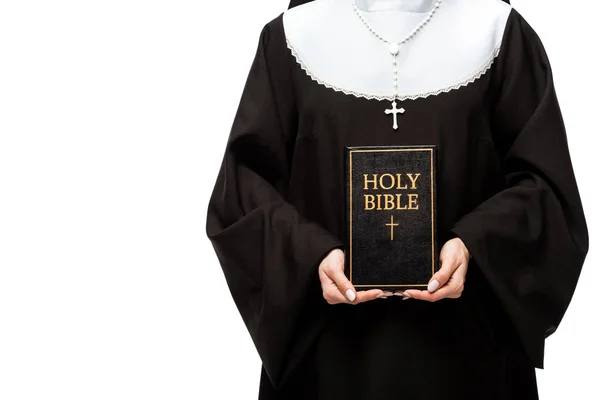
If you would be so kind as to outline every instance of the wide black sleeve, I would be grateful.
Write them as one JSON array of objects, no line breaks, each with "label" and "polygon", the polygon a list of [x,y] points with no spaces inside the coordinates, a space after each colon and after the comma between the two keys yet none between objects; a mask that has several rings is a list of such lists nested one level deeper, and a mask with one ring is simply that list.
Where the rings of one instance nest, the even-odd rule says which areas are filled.
[{"label": "wide black sleeve", "polygon": [[303,355],[322,325],[323,315],[315,310],[316,299],[324,303],[318,278],[318,265],[331,249],[343,247],[343,242],[322,226],[304,217],[295,206],[285,200],[298,119],[284,38],[277,25],[270,23],[264,26],[231,129],[221,165],[208,206],[206,231],[217,255],[233,298],[257,349],[269,378],[275,387],[280,386]]},{"label": "wide black sleeve", "polygon": [[451,230],[462,239],[512,321],[533,364],[543,369],[544,347],[545,339],[556,330],[572,298],[588,249],[588,230],[571,160],[565,129],[558,102],[548,57],[539,37],[519,13],[513,9],[506,25],[501,51],[496,62],[492,77],[494,98],[491,104],[491,118],[493,139],[505,178],[505,187],[459,219]]}]

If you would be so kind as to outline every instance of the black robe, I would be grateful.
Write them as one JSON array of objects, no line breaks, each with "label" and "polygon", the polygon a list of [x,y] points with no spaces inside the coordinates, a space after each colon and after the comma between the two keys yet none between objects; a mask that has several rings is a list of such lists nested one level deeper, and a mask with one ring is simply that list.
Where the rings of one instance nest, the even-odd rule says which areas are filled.
[{"label": "black robe", "polygon": [[[314,82],[298,65],[286,46],[281,14],[265,24],[231,130],[224,157],[209,204],[206,229],[221,264],[228,286],[263,363],[259,399],[388,399],[395,395],[409,399],[538,399],[534,367],[543,368],[544,342],[557,328],[572,297],[588,248],[588,233],[547,53],[531,27],[514,8],[510,13],[498,57],[488,72],[471,84],[439,95],[409,100],[411,112],[401,116],[401,132],[392,131],[380,101],[349,96]],[[354,305],[328,305],[323,299],[317,271],[320,261],[333,248],[345,248],[343,146],[436,144],[438,148],[438,219],[441,244],[458,235],[472,254],[462,297],[431,302],[395,297]]]}]

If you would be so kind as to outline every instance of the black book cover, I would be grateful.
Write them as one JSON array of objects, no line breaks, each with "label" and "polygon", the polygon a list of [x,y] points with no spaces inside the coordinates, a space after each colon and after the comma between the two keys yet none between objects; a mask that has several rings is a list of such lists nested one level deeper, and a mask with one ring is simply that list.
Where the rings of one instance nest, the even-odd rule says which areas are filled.
[{"label": "black book cover", "polygon": [[346,222],[346,256],[345,273],[357,290],[376,288],[390,290],[414,288],[425,290],[430,279],[439,268],[439,256],[436,213],[436,159],[437,153],[435,144],[414,146],[362,146],[345,148]]}]

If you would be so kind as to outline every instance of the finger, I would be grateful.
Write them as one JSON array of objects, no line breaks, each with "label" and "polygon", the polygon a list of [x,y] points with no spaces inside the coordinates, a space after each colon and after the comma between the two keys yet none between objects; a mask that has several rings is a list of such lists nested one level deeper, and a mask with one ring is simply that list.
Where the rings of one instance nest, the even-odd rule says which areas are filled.
[{"label": "finger", "polygon": [[433,301],[433,293],[432,293],[427,290],[409,289],[404,291],[403,299],[407,297],[419,300],[432,301]]},{"label": "finger", "polygon": [[382,297],[383,297],[384,293],[382,290],[378,289],[373,289],[369,290],[363,291],[358,291],[357,294],[356,303],[360,303],[376,299]]},{"label": "finger", "polygon": [[338,289],[346,298],[350,302],[354,302],[357,296],[355,288],[345,275],[343,271],[339,270],[333,270],[329,272],[329,277],[333,280],[336,285]]},{"label": "finger", "polygon": [[468,261],[464,261],[466,262],[460,264],[457,268],[453,275],[451,276],[451,280],[455,279],[464,283],[466,279],[466,276],[468,268]]},{"label": "finger", "polygon": [[454,284],[447,284],[433,293],[426,291],[422,294],[422,299],[433,302],[441,300],[445,298],[456,298],[460,297],[461,291],[457,285],[453,283]]},{"label": "finger", "polygon": [[323,294],[323,298],[330,304],[349,303],[347,298],[341,294],[336,284],[329,276],[324,269],[318,269],[319,277],[321,282],[321,286]]},{"label": "finger", "polygon": [[455,272],[444,286],[434,292],[430,292],[427,290],[421,290],[415,289],[405,290],[404,293],[412,298],[428,301],[437,301],[446,298],[457,298],[461,296],[464,288],[464,282],[463,263]]},{"label": "finger", "polygon": [[405,291],[405,294],[402,299],[413,298],[418,300],[422,300],[432,302],[438,301],[446,297],[447,293],[447,285],[445,287],[436,291],[432,293],[427,290],[419,291],[421,290],[409,290]]},{"label": "finger", "polygon": [[434,293],[431,294],[432,301],[437,301],[446,298],[454,299],[459,298],[462,294],[462,285],[458,285],[453,283],[452,285],[448,284],[443,287]]},{"label": "finger", "polygon": [[461,262],[456,258],[452,257],[448,258],[444,258],[440,257],[441,266],[439,270],[433,275],[428,284],[427,290],[430,292],[434,292],[445,285],[453,274]]},{"label": "finger", "polygon": [[382,291],[380,296],[377,296],[377,298],[386,299],[392,296],[393,296],[393,292],[389,291],[385,290],[387,291]]},{"label": "finger", "polygon": [[319,268],[318,273],[322,286],[329,285],[335,285],[334,281],[325,273],[324,269]]},{"label": "finger", "polygon": [[442,288],[438,289],[438,291],[446,287],[452,287],[450,288],[458,291],[459,287],[463,286],[465,281],[467,268],[467,261],[458,266],[447,282]]},{"label": "finger", "polygon": [[350,303],[348,299],[341,293],[334,283],[323,290],[323,296],[327,303],[332,304]]},{"label": "finger", "polygon": [[387,290],[383,291],[382,290],[382,295],[378,298],[386,299],[393,296],[395,294],[391,291]]}]

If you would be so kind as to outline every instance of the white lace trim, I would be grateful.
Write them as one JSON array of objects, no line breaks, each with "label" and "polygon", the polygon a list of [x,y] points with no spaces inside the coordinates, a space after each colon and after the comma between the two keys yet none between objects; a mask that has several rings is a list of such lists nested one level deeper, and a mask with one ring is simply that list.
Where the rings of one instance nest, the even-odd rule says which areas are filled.
[{"label": "white lace trim", "polygon": [[[451,85],[436,90],[425,92],[409,94],[398,94],[397,99],[402,100],[424,98],[458,89],[474,82],[485,74],[491,67],[499,53],[501,44],[498,44],[487,59],[482,66],[473,73]],[[287,46],[296,60],[296,61],[311,79],[326,87],[345,94],[367,99],[386,100],[392,101],[395,98],[393,94],[387,95],[364,93],[342,88],[328,83],[315,76],[309,69],[294,48],[289,40],[290,39],[286,39]]]}]

